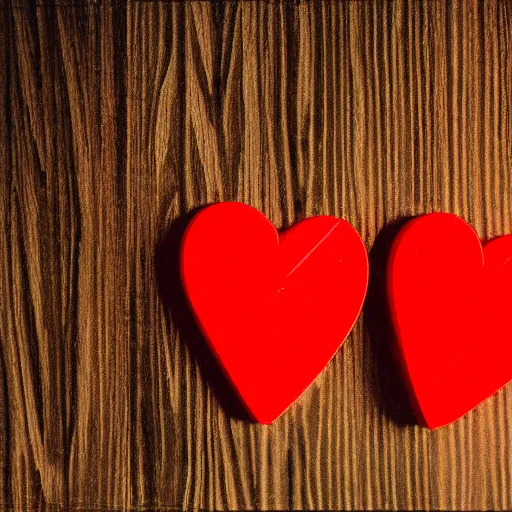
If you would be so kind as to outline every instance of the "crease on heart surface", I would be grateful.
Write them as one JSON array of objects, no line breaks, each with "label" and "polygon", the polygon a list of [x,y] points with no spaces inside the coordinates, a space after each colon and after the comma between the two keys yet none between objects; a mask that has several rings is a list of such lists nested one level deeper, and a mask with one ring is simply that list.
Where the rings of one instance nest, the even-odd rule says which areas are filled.
[{"label": "crease on heart surface", "polygon": [[314,217],[300,222],[280,233],[259,211],[240,203],[220,203],[205,209],[193,219],[185,234],[182,249],[182,274],[184,287],[196,319],[211,349],[252,416],[260,423],[270,423],[286,410],[330,361],[352,328],[360,312],[366,291],[368,276],[368,261],[365,248],[357,232],[346,221],[326,216]]},{"label": "crease on heart surface", "polygon": [[[312,249],[308,251],[292,269],[286,274],[286,278],[290,277],[292,273],[300,267],[314,251],[318,249],[318,248],[331,234],[339,225],[339,221],[338,221],[331,227],[330,227],[325,235],[321,236],[320,240],[314,245]],[[280,243],[282,244],[282,239]]]},{"label": "crease on heart surface", "polygon": [[401,366],[416,416],[421,424],[432,429],[452,423],[492,395],[512,379],[512,324],[509,319],[512,308],[512,235],[506,235],[482,244],[477,234],[470,225],[455,215],[444,213],[433,213],[416,218],[406,224],[393,243],[388,264],[388,297]]}]

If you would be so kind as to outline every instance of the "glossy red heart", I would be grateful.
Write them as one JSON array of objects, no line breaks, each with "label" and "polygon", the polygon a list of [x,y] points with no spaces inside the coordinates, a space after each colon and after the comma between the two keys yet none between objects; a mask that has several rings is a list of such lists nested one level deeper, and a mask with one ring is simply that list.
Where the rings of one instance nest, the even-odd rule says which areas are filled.
[{"label": "glossy red heart", "polygon": [[300,222],[280,234],[264,215],[253,208],[240,203],[228,202],[207,207],[195,215],[186,230],[182,243],[181,266],[183,286],[199,325],[215,356],[234,386],[250,414],[260,423],[271,423],[298,397],[328,363],[352,328],[360,312],[366,291],[368,276],[368,262],[365,248],[356,230],[346,221],[327,216],[314,217]]},{"label": "glossy red heart", "polygon": [[510,317],[512,310],[512,235],[500,237],[482,246],[478,236],[471,226],[457,216],[443,213],[433,213],[411,220],[403,227],[393,244],[390,254],[387,279],[389,301],[402,367],[419,422],[432,429],[451,423],[472,409],[512,379],[512,324]]}]

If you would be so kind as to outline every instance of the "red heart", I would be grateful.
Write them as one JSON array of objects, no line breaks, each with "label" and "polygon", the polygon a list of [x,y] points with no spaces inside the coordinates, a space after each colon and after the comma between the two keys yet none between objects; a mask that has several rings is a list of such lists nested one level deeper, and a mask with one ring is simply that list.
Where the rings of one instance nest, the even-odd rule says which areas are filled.
[{"label": "red heart", "polygon": [[356,230],[346,221],[327,216],[314,217],[300,222],[279,235],[275,227],[259,211],[240,203],[220,203],[201,210],[192,220],[186,230],[182,244],[181,267],[184,288],[199,325],[213,352],[253,418],[260,423],[271,423],[300,395],[331,359],[352,328],[360,312],[366,291],[368,276],[368,262],[365,248]]},{"label": "red heart", "polygon": [[417,417],[421,423],[430,428],[440,427],[454,421],[472,409],[512,379],[512,323],[509,318],[512,311],[512,235],[500,237],[486,244],[483,249],[477,234],[466,222],[454,215],[443,213],[435,213],[419,217],[407,223],[394,241],[390,255],[387,280],[391,316],[395,329],[401,361]]}]

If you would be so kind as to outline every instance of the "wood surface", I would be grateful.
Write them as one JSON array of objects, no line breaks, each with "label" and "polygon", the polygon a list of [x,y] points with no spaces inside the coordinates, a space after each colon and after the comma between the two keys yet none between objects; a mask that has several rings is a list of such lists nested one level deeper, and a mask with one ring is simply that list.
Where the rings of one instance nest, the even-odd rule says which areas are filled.
[{"label": "wood surface", "polygon": [[[23,509],[48,506],[89,509],[436,509],[455,510],[512,509],[512,389],[510,385],[452,426],[431,432],[412,424],[389,353],[389,338],[382,292],[383,268],[395,221],[426,212],[447,211],[462,215],[484,239],[511,231],[512,155],[512,4],[509,0],[444,2],[330,1],[292,2],[163,2],[0,0],[0,509]],[[211,359],[183,303],[176,267],[177,244],[189,211],[218,200],[238,200],[259,208],[280,228],[314,214],[332,214],[349,220],[359,231],[371,255],[372,274],[367,306],[343,348],[297,403],[271,427],[248,423]]]}]

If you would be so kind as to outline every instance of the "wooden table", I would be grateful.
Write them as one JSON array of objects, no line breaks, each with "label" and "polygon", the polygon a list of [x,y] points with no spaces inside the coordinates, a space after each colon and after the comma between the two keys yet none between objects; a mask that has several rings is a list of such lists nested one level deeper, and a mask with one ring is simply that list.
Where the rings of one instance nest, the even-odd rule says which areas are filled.
[{"label": "wooden table", "polygon": [[[512,2],[506,0],[443,2],[211,2],[98,1],[2,0],[0,14],[0,507],[19,509],[49,505],[80,508],[245,509],[512,509],[512,389],[508,386],[455,424],[432,433],[412,424],[389,355],[381,287],[385,257],[395,221],[424,212],[447,211],[462,215],[484,239],[511,231],[512,155]],[[176,273],[176,249],[188,211],[218,200],[238,200],[259,208],[280,228],[315,214],[333,214],[349,220],[360,232],[371,255],[372,274],[367,306],[342,350],[291,410],[269,427],[247,423],[210,357],[184,305]]]}]

